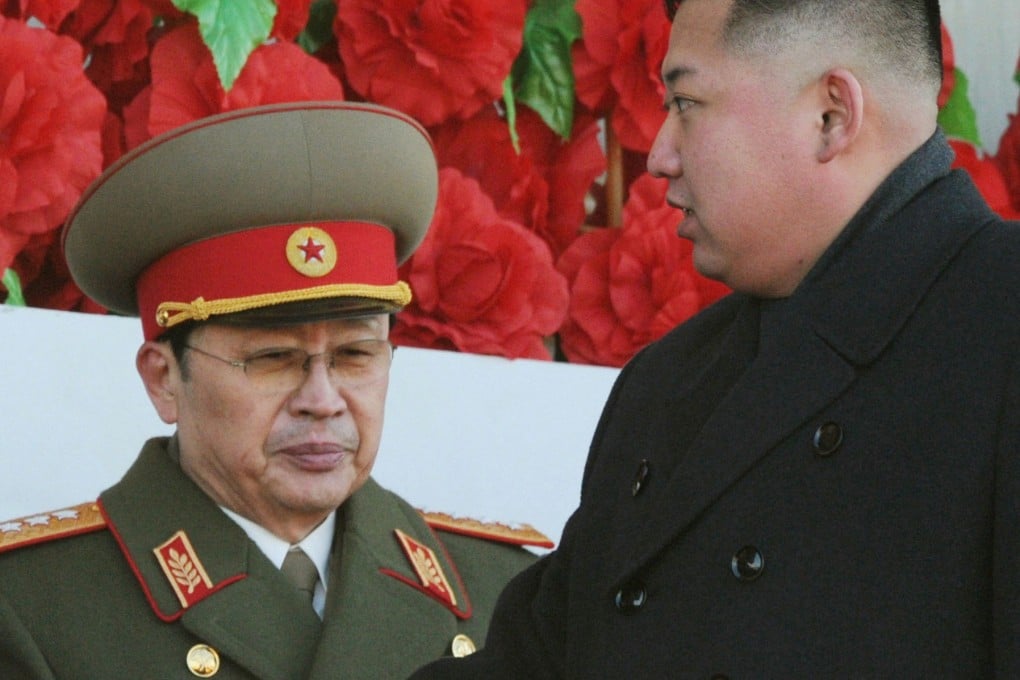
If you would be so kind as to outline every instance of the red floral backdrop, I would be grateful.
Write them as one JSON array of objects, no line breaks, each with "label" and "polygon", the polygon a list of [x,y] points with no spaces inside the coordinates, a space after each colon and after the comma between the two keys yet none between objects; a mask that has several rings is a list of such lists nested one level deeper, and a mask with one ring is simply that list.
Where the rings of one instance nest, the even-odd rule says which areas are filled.
[{"label": "red floral backdrop", "polygon": [[[644,158],[663,116],[659,70],[670,28],[660,0],[250,0],[0,0],[0,301],[52,308],[103,313],[70,282],[59,246],[59,227],[85,187],[121,154],[153,136],[210,114],[266,103],[323,99],[365,100],[391,106],[418,118],[433,136],[441,169],[439,205],[427,239],[401,272],[415,290],[415,300],[399,317],[393,336],[400,344],[488,354],[620,366],[642,347],[729,291],[693,271],[689,244],[674,237],[680,214],[663,203],[665,184],[644,172]],[[966,76],[955,66],[949,34],[944,31],[946,75],[940,120],[953,139],[958,165],[970,171],[991,206],[1005,216],[1020,216],[1020,115],[1015,116],[993,155],[981,146],[966,91]]]}]

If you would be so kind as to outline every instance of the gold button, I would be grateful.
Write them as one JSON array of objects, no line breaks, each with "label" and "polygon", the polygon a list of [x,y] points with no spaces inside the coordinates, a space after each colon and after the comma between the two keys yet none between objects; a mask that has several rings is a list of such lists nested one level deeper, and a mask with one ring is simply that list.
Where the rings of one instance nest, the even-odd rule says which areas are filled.
[{"label": "gold button", "polygon": [[472,654],[476,651],[476,647],[473,641],[466,634],[458,634],[452,639],[451,646],[452,655],[458,658],[467,656]]},{"label": "gold button", "polygon": [[187,655],[187,665],[192,674],[198,677],[206,678],[214,675],[218,672],[220,664],[219,656],[215,649],[205,644],[196,644],[189,651]]}]

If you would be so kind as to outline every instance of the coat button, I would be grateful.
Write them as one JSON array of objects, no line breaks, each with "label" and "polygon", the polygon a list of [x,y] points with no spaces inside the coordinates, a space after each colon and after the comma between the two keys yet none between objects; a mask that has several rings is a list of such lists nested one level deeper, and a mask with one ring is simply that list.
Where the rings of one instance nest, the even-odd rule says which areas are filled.
[{"label": "coat button", "polygon": [[840,425],[833,422],[829,422],[818,427],[813,437],[813,446],[816,454],[820,456],[827,456],[831,455],[837,451],[841,445],[843,440],[843,431]]},{"label": "coat button", "polygon": [[636,612],[647,602],[647,593],[643,584],[639,582],[631,582],[619,589],[616,594],[614,599],[616,608],[622,613],[629,614]]},{"label": "coat button", "polygon": [[639,464],[633,480],[631,489],[632,495],[635,497],[642,492],[648,478],[650,470],[650,466],[647,459],[642,459]]},{"label": "coat button", "polygon": [[756,580],[761,574],[765,566],[762,554],[754,546],[745,546],[736,552],[731,560],[731,570],[734,576],[743,581],[748,582]]},{"label": "coat button", "polygon": [[188,652],[186,658],[187,665],[192,674],[198,677],[206,678],[214,676],[218,672],[220,665],[220,661],[219,656],[215,649],[205,644],[195,644]]},{"label": "coat button", "polygon": [[456,658],[460,658],[471,655],[476,652],[476,646],[471,638],[464,634],[457,634],[451,642],[451,653]]}]

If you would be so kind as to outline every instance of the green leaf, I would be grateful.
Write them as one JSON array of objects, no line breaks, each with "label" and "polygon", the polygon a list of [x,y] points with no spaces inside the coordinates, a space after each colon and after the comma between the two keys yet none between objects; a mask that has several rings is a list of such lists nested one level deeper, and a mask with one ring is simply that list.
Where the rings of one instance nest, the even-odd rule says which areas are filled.
[{"label": "green leaf", "polygon": [[504,81],[503,86],[503,96],[506,108],[506,115],[509,132],[513,148],[516,153],[520,155],[520,144],[519,135],[516,129],[516,102],[513,90],[513,77],[511,73]]},{"label": "green leaf", "polygon": [[571,54],[571,44],[581,36],[581,21],[574,8],[574,0],[537,0],[527,14],[522,47],[513,68],[515,98],[536,111],[548,125],[564,139],[568,139],[572,130],[575,98]]},{"label": "green leaf", "polygon": [[3,286],[8,290],[8,296],[4,304],[15,306],[26,306],[26,304],[21,286],[20,279],[14,269],[6,268],[3,273],[2,282]]},{"label": "green leaf", "polygon": [[979,149],[983,148],[977,125],[976,113],[970,101],[968,93],[969,85],[968,79],[960,69],[955,68],[955,85],[948,101],[944,107],[939,111],[938,122],[947,136],[964,140],[973,144]]},{"label": "green leaf", "polygon": [[202,38],[211,51],[220,81],[225,91],[229,91],[253,50],[266,41],[270,34],[277,9],[274,0],[171,0],[177,8],[197,17]]},{"label": "green leaf", "polygon": [[296,43],[307,53],[313,55],[333,39],[333,24],[336,12],[336,0],[314,0],[310,8],[309,19],[302,33],[297,36]]}]

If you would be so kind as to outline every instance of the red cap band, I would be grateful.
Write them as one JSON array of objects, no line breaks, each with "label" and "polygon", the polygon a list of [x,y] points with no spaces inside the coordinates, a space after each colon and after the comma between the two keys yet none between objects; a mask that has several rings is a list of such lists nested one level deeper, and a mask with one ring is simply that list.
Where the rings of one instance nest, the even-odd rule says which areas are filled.
[{"label": "red cap band", "polygon": [[146,340],[151,340],[179,321],[192,319],[203,320],[210,315],[228,313],[304,299],[355,296],[395,300],[394,287],[407,288],[398,281],[394,234],[388,228],[370,223],[344,221],[340,222],[313,222],[262,227],[201,240],[171,251],[144,270],[137,283],[138,305]]}]

